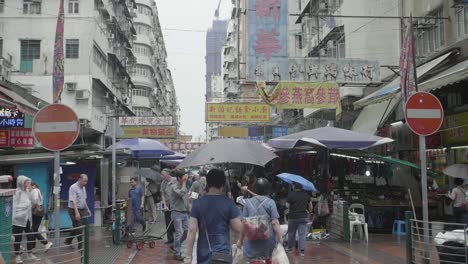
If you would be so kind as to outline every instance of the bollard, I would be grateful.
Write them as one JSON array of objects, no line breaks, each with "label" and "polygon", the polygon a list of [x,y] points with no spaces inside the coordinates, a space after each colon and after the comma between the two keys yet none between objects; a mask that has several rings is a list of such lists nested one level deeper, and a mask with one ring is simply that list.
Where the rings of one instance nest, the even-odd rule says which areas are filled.
[{"label": "bollard", "polygon": [[119,207],[117,207],[114,212],[114,217],[115,221],[114,224],[115,224],[113,232],[114,232],[114,243],[115,245],[119,245],[120,244],[120,240],[121,220],[121,212]]},{"label": "bollard", "polygon": [[405,213],[406,237],[406,262],[407,264],[411,264],[413,259],[413,243],[412,228],[412,224],[411,220],[413,219],[413,215],[411,211],[406,211]]},{"label": "bollard", "polygon": [[82,220],[82,224],[84,225],[84,229],[83,246],[83,259],[82,263],[85,264],[89,264],[89,218],[83,218]]}]

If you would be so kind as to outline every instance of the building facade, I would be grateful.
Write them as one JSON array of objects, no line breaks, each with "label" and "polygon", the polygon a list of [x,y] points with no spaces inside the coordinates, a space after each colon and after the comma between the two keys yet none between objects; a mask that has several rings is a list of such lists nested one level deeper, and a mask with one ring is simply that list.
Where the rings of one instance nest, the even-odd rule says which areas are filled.
[{"label": "building facade", "polygon": [[209,102],[212,96],[211,77],[213,75],[220,75],[222,70],[222,58],[221,51],[224,44],[226,40],[227,21],[217,19],[213,21],[212,26],[208,31],[206,35],[206,55],[205,59],[206,65],[206,73],[205,77],[206,85],[206,101]]}]

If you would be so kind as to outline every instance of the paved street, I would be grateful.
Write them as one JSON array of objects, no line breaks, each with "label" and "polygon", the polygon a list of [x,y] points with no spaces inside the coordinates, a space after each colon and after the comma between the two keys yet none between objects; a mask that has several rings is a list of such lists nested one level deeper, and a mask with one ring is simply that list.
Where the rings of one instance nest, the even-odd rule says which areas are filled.
[{"label": "paved street", "polygon": [[[356,242],[352,244],[339,241],[332,240],[308,242],[305,258],[294,254],[290,255],[290,264],[321,263],[405,263],[405,239],[396,237],[391,235],[370,235],[369,246],[362,242]],[[145,245],[144,250],[138,251],[134,248],[130,249],[125,248],[121,250],[120,257],[113,263],[120,264],[124,264],[157,263],[166,264],[181,263],[174,260],[172,255],[163,241],[157,241],[154,250]],[[156,235],[162,232],[162,224],[159,223],[152,227],[152,234]]]}]

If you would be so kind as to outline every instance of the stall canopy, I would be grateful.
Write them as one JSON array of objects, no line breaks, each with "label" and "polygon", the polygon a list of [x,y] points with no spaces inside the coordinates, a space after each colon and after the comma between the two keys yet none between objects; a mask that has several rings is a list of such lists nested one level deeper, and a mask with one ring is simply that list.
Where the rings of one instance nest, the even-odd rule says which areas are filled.
[{"label": "stall canopy", "polygon": [[[361,99],[354,103],[355,107],[364,107],[368,105],[378,103],[389,99],[393,97],[400,89],[400,77],[397,77],[391,82],[375,92]],[[422,65],[417,68],[417,77],[420,78],[447,59],[453,52],[449,52],[445,54]]]},{"label": "stall canopy", "polygon": [[291,149],[305,145],[309,145],[310,144],[327,148],[328,149],[353,149],[358,150],[365,149],[384,144],[393,142],[393,139],[380,137],[364,133],[361,133],[349,130],[332,127],[323,127],[320,128],[309,130],[269,140],[268,144],[273,147],[279,149]]},{"label": "stall canopy", "polygon": [[395,109],[400,101],[399,99],[392,98],[382,102],[367,106],[363,109],[354,123],[351,130],[364,133],[375,134],[380,125],[384,124],[390,115]]},{"label": "stall canopy", "polygon": [[[118,149],[130,149],[132,153],[132,157],[136,159],[159,159],[159,158],[167,155],[171,155],[176,154],[168,148],[163,144],[156,140],[139,138],[133,139],[125,139],[121,141],[117,142],[115,148]],[[106,149],[106,154],[113,149],[113,145]]]},{"label": "stall canopy", "polygon": [[468,61],[463,61],[453,66],[422,83],[418,87],[419,91],[430,91],[436,89],[462,81],[468,79]]}]

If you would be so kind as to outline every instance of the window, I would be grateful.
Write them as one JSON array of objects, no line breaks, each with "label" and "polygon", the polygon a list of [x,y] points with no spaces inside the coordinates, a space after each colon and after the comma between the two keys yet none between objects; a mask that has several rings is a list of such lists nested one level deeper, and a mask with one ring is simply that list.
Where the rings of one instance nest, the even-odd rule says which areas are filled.
[{"label": "window", "polygon": [[[444,20],[439,18],[443,17],[442,9],[438,9],[437,11],[428,14],[428,18],[422,19],[417,20],[414,25],[415,37],[415,47],[418,58],[429,55],[435,51],[440,50],[445,44],[445,39]],[[464,33],[464,29],[459,27],[457,33],[459,34],[468,34],[468,32]],[[462,22],[460,25],[463,26],[468,22],[463,23],[463,20],[457,20],[461,17],[456,16],[457,22]],[[468,15],[468,10],[466,14]]]},{"label": "window", "polygon": [[74,59],[79,58],[79,39],[67,39],[66,42],[66,58],[69,59]]},{"label": "window", "polygon": [[151,56],[152,54],[151,50],[148,46],[135,44],[134,43],[133,48],[135,53],[138,54],[146,56]]},{"label": "window", "polygon": [[93,52],[93,61],[105,74],[107,67],[107,61],[105,55],[95,46],[94,45]]},{"label": "window", "polygon": [[135,24],[135,28],[137,32],[137,34],[148,35],[152,32],[151,27],[147,26],[149,25],[139,24]]},{"label": "window", "polygon": [[147,66],[137,65],[133,67],[132,73],[137,76],[142,76],[151,78],[152,76],[150,68]]},{"label": "window", "polygon": [[5,0],[0,0],[0,13],[3,13],[4,11],[4,6]]},{"label": "window", "polygon": [[38,59],[40,59],[40,40],[22,40],[21,43],[21,52],[20,71],[23,72],[33,72],[33,60]]},{"label": "window", "polygon": [[137,11],[139,14],[143,14],[149,16],[153,15],[152,14],[152,12],[151,8],[148,7],[144,5],[138,5],[137,7]]},{"label": "window", "polygon": [[69,0],[68,3],[68,14],[78,14],[79,12],[79,1],[77,0]]},{"label": "window", "polygon": [[151,109],[143,107],[133,107],[133,110],[137,117],[138,116],[152,116],[152,114]]},{"label": "window", "polygon": [[25,0],[23,0],[23,14],[41,14],[41,1]]},{"label": "window", "polygon": [[148,95],[148,90],[145,88],[136,88],[132,90],[132,94],[135,96],[142,96],[147,97]]}]

